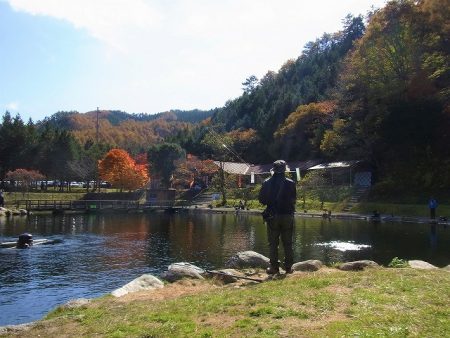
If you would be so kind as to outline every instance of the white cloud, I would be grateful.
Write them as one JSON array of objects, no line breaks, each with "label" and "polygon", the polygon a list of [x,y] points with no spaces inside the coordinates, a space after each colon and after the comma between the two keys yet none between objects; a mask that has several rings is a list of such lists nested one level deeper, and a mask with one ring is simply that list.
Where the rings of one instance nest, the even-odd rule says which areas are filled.
[{"label": "white cloud", "polygon": [[[220,106],[241,93],[241,82],[251,74],[261,77],[269,70],[276,70],[289,59],[300,55],[305,43],[320,37],[325,32],[335,32],[342,27],[341,20],[349,13],[357,15],[366,13],[372,5],[381,7],[385,0],[128,0],[7,0],[15,10],[64,20],[104,43],[100,46],[104,52],[89,56],[92,60],[87,70],[79,74],[82,86],[73,84],[71,97],[76,97],[79,105],[91,98],[90,106],[102,104],[132,112],[156,112],[171,109],[211,108]],[[83,107],[76,106],[72,108],[83,111]],[[62,109],[61,104],[52,110]]]},{"label": "white cloud", "polygon": [[19,109],[19,103],[17,102],[11,102],[7,104],[6,105],[6,110],[14,112],[17,112]]},{"label": "white cloud", "polygon": [[143,0],[9,0],[10,5],[17,11],[23,11],[35,15],[39,15],[48,16],[67,21],[74,25],[77,28],[86,29],[92,36],[109,44],[121,50],[125,47],[122,43],[131,37],[129,33],[149,30],[159,26],[162,19],[161,13],[155,8],[150,6]]}]

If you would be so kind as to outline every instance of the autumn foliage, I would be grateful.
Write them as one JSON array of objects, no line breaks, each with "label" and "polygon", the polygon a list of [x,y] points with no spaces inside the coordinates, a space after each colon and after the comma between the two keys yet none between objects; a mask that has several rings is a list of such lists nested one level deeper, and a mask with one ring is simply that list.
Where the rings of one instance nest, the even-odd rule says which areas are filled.
[{"label": "autumn foliage", "polygon": [[204,178],[212,175],[216,173],[218,169],[217,165],[215,165],[213,160],[201,160],[197,157],[191,154],[188,154],[185,161],[180,162],[177,167],[174,173],[172,181],[172,186],[178,188],[186,188],[195,183],[193,182],[199,181],[203,182]]},{"label": "autumn foliage", "polygon": [[11,180],[22,182],[28,185],[32,182],[37,180],[41,180],[45,178],[39,171],[33,170],[29,170],[20,168],[13,171],[8,171],[6,175],[6,179]]},{"label": "autumn foliage", "polygon": [[9,180],[12,180],[20,183],[23,192],[28,191],[28,187],[30,186],[33,181],[43,180],[46,177],[39,172],[40,171],[34,170],[28,170],[26,169],[20,168],[13,171],[8,171],[5,178]]},{"label": "autumn foliage", "polygon": [[103,159],[99,161],[98,166],[99,174],[101,179],[110,182],[115,188],[130,190],[141,188],[147,184],[149,180],[147,168],[147,164],[137,164],[124,149],[113,149],[107,153]]}]

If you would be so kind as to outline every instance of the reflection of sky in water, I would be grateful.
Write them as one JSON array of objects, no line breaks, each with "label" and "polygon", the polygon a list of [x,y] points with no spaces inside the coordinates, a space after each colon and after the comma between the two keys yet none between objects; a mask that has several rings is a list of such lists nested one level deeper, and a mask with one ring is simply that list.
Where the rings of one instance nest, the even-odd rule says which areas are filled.
[{"label": "reflection of sky in water", "polygon": [[319,246],[329,247],[336,250],[343,252],[350,251],[358,251],[362,249],[370,248],[371,246],[370,245],[362,244],[356,244],[351,242],[331,241],[332,242],[322,243],[318,243],[314,245]]}]

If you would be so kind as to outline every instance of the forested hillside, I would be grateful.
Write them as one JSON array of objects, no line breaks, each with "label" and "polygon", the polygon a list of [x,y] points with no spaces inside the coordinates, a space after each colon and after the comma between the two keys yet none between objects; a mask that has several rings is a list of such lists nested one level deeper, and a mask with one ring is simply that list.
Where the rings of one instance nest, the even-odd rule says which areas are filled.
[{"label": "forested hillside", "polygon": [[249,78],[243,83],[244,94],[240,97],[226,103],[225,107],[218,111],[213,117],[213,124],[222,125],[226,131],[253,128],[257,130],[263,140],[271,141],[273,133],[279,124],[283,122],[299,105],[324,100],[329,98],[334,87],[340,70],[342,61],[353,45],[354,41],[362,36],[365,28],[361,17],[350,17],[345,18],[343,31],[332,34],[324,34],[322,38],[308,44],[304,47],[302,55],[295,60],[290,60],[285,63],[278,72],[270,71],[260,80],[253,76]]},{"label": "forested hillside", "polygon": [[[202,126],[189,135],[181,134],[179,141],[192,152],[217,152],[217,148],[204,146],[211,143],[211,128],[232,147],[246,160],[252,162],[267,162],[277,158],[300,160],[319,158],[327,160],[364,159],[371,165],[378,180],[378,189],[398,193],[404,190],[423,189],[427,191],[450,189],[450,120],[449,97],[450,61],[449,56],[450,0],[390,1],[385,7],[369,14],[365,28],[361,18],[346,17],[342,32],[327,35],[306,45],[302,54],[295,60],[290,60],[277,72],[268,72],[260,81],[253,76],[244,81],[243,96],[229,102],[213,116],[209,129]],[[201,141],[192,143],[193,138]]]},{"label": "forested hillside", "polygon": [[[213,111],[203,111],[197,110],[187,111],[175,110],[168,112],[151,115],[145,114],[130,114],[120,111],[109,111],[101,110],[98,112],[99,124],[99,142],[107,144],[111,146],[123,148],[135,153],[139,151],[144,151],[150,144],[159,143],[169,136],[174,134],[181,130],[189,129],[192,123],[196,123],[209,117],[213,114]],[[96,141],[97,110],[85,113],[71,112],[59,112],[37,124],[43,126],[50,126],[54,128],[68,131],[82,144],[89,142]]]},{"label": "forested hillside", "polygon": [[[191,153],[201,158],[266,163],[278,158],[289,160],[306,160],[313,159],[331,160],[364,159],[372,168],[376,182],[375,191],[396,194],[416,190],[424,192],[443,191],[450,189],[450,111],[449,103],[450,61],[450,0],[396,0],[387,3],[385,7],[368,14],[366,19],[348,16],[343,21],[343,31],[325,35],[307,44],[297,59],[287,61],[277,72],[269,71],[261,80],[252,75],[243,82],[243,95],[212,111],[174,111],[155,115],[129,114],[118,111],[99,111],[99,144],[96,143],[96,111],[81,114],[76,112],[60,112],[36,124],[24,122],[5,113],[0,130],[0,167],[2,175],[20,166],[34,166],[47,175],[70,165],[79,172],[76,164],[85,163],[85,170],[96,170],[89,161],[100,158],[112,147],[121,147],[135,155],[145,152],[153,146],[167,143],[176,144],[181,147],[181,153]],[[53,159],[51,164],[45,159]]]},{"label": "forested hillside", "polygon": [[[299,154],[295,152],[295,142],[289,142],[289,146],[280,148],[275,142],[274,134],[279,126],[301,105],[330,99],[333,95],[344,59],[354,45],[355,41],[363,35],[365,29],[362,17],[355,17],[347,16],[343,22],[344,26],[342,31],[331,34],[324,34],[320,39],[306,44],[301,55],[295,60],[290,60],[285,63],[278,72],[270,71],[259,81],[254,75],[247,78],[243,84],[243,95],[233,100],[228,101],[223,108],[217,110],[211,119],[211,126],[220,133],[222,138],[228,141],[246,161],[255,163],[266,162],[278,157],[289,159],[305,159],[315,153]],[[207,128],[201,126],[190,135],[183,133],[179,135],[178,141],[190,151],[194,153],[203,153],[214,152],[214,149],[203,145],[212,143],[206,139],[211,138]],[[265,150],[255,152],[255,148]]]}]

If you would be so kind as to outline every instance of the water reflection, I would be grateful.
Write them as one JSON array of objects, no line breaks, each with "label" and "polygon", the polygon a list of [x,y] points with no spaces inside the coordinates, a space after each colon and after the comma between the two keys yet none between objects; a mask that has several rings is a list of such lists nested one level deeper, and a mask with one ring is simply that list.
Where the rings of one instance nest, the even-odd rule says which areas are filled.
[{"label": "water reflection", "polygon": [[[25,322],[37,319],[56,306],[74,298],[99,296],[113,290],[143,273],[158,273],[166,269],[169,264],[179,261],[186,261],[205,268],[216,268],[224,266],[225,261],[237,251],[253,250],[268,256],[266,229],[259,216],[247,216],[239,214],[204,214],[194,215],[186,214],[87,215],[47,216],[34,216],[27,218],[0,218],[0,241],[14,241],[20,233],[28,231],[36,238],[63,239],[64,244],[36,247],[29,250],[0,249],[0,325]],[[372,259],[381,264],[387,265],[393,257],[408,259],[422,259],[438,266],[447,266],[450,255],[450,231],[439,225],[415,224],[374,223],[363,221],[347,221],[297,218],[294,233],[294,248],[295,260],[318,259],[326,264],[357,259]],[[28,299],[25,305],[22,299]]]},{"label": "water reflection", "polygon": [[315,244],[318,246],[322,246],[329,247],[338,251],[344,252],[349,251],[358,251],[362,249],[369,248],[370,248],[370,245],[362,244],[356,244],[351,242],[331,241],[332,242],[324,243],[319,243]]},{"label": "water reflection", "polygon": [[434,250],[437,248],[438,239],[437,236],[437,225],[435,224],[431,224],[430,227],[430,241],[431,249]]}]

